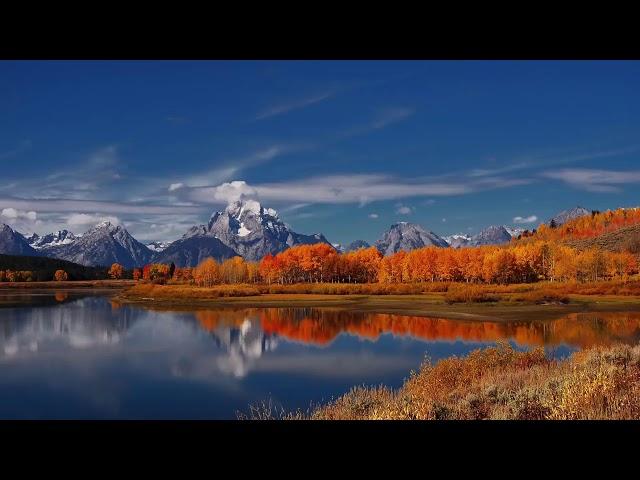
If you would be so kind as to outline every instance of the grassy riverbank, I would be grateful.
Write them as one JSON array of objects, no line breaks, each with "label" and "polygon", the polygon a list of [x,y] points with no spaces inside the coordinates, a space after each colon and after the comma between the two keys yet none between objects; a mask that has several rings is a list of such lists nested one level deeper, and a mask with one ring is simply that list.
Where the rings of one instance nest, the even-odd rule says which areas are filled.
[{"label": "grassy riverbank", "polygon": [[36,281],[32,282],[0,282],[0,290],[5,289],[42,289],[65,290],[96,288],[102,289],[107,288],[117,288],[122,289],[134,286],[137,282],[130,280],[81,280],[77,281],[44,281],[40,282]]},{"label": "grassy riverbank", "polygon": [[[421,293],[393,294],[364,294],[365,287],[373,290],[377,285],[339,285],[348,293],[338,294],[312,293],[324,291],[324,284],[316,284],[303,293],[289,293],[299,291],[303,286],[293,285],[284,287],[281,293],[271,293],[270,286],[250,285],[224,285],[208,288],[204,288],[182,285],[167,285],[139,284],[118,294],[114,299],[118,302],[139,304],[153,308],[170,309],[199,309],[229,307],[246,308],[273,307],[334,307],[356,312],[385,313],[416,316],[433,316],[456,319],[520,321],[535,319],[554,318],[567,313],[590,311],[627,311],[640,310],[640,297],[631,295],[575,294],[550,294],[541,289],[517,293],[518,286],[502,287],[492,286],[491,300],[478,302],[472,300],[451,303],[447,290]],[[424,287],[408,285],[413,288]]]},{"label": "grassy riverbank", "polygon": [[426,361],[417,373],[412,372],[398,391],[383,387],[356,387],[338,399],[305,412],[287,412],[268,403],[252,406],[248,414],[239,414],[239,418],[264,419],[310,419],[333,420],[414,419],[512,419],[524,420],[545,419],[640,419],[640,346],[619,345],[611,347],[602,347],[581,351],[562,361],[549,360],[542,349],[519,353],[505,343],[497,346],[475,351],[463,358],[451,357],[432,364]]}]

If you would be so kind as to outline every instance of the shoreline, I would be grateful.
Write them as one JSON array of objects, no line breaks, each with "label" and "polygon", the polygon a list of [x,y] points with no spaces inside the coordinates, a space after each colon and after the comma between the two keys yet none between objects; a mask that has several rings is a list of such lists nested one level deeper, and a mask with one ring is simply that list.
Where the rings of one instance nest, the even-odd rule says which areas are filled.
[{"label": "shoreline", "polygon": [[156,310],[204,310],[218,308],[331,308],[360,313],[371,313],[413,316],[446,318],[455,320],[490,321],[496,322],[553,319],[567,314],[602,311],[640,311],[640,299],[636,297],[613,297],[602,296],[585,300],[583,296],[576,296],[567,304],[490,303],[476,304],[446,304],[438,294],[409,295],[367,295],[283,294],[264,294],[257,296],[211,298],[156,298],[133,296],[125,291],[111,298],[117,303],[142,306]]},{"label": "shoreline", "polygon": [[60,290],[90,289],[99,288],[124,289],[136,285],[137,281],[124,279],[125,280],[73,280],[59,281],[27,282],[0,282],[0,291],[5,290],[13,290],[20,289],[29,290],[33,289]]}]

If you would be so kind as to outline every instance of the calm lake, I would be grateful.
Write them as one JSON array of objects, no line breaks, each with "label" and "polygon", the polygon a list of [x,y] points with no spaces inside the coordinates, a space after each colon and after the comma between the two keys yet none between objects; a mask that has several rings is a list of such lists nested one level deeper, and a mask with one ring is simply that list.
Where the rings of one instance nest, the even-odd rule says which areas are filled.
[{"label": "calm lake", "polygon": [[106,295],[86,295],[68,292],[38,292],[0,291],[0,304],[20,305],[0,308],[0,419],[235,419],[237,411],[247,412],[249,404],[269,398],[288,409],[303,408],[339,396],[357,384],[399,386],[412,369],[417,369],[427,354],[433,361],[452,355],[461,355],[504,338],[520,349],[544,345],[552,356],[561,357],[585,346],[618,342],[637,343],[640,339],[640,312],[572,314],[551,321],[506,323],[480,322],[381,314],[359,314],[332,309],[297,308],[231,309],[188,311],[160,311],[116,304]]}]

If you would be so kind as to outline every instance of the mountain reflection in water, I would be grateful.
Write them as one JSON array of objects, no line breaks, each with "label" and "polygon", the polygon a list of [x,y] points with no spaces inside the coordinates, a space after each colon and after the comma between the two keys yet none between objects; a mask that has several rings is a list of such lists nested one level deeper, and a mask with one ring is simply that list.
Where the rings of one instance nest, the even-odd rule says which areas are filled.
[{"label": "mountain reflection in water", "polygon": [[426,353],[434,360],[452,355],[463,355],[474,349],[506,339],[522,349],[545,345],[563,356],[576,349],[615,342],[636,343],[640,340],[640,312],[573,313],[554,320],[519,322],[482,322],[383,314],[357,313],[334,309],[300,308],[232,308],[192,311],[161,311],[131,306],[120,306],[103,296],[79,297],[60,292],[50,293],[51,305],[37,298],[32,305],[0,309],[0,418],[233,418],[235,409],[245,409],[249,403],[273,397],[290,408],[307,407],[310,401],[323,401],[361,383],[399,386],[410,370],[418,368]]}]

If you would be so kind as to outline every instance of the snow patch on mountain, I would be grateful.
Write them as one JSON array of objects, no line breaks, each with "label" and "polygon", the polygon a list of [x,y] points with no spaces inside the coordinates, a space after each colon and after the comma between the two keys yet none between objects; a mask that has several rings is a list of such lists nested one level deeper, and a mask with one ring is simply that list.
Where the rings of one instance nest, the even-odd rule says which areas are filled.
[{"label": "snow patch on mountain", "polygon": [[244,226],[244,222],[241,222],[240,227],[237,234],[239,236],[244,237],[250,234],[251,232],[251,230],[249,230]]},{"label": "snow patch on mountain", "polygon": [[[276,254],[292,246],[304,244],[329,243],[322,234],[303,235],[295,232],[280,219],[276,211],[271,208],[264,208],[258,201],[245,199],[232,202],[222,211],[217,211],[212,214],[207,224],[191,227],[182,238],[173,243],[171,247],[157,255],[155,261],[166,262],[169,258],[179,266],[195,266],[204,253],[218,260],[223,260],[231,256],[238,255],[249,261],[256,261],[268,254]],[[179,252],[184,246],[185,252]]]},{"label": "snow patch on mountain", "polygon": [[146,244],[146,247],[150,250],[154,252],[161,252],[170,246],[172,242],[160,242],[157,241]]},{"label": "snow patch on mountain", "polygon": [[76,240],[77,236],[71,232],[65,229],[52,233],[50,233],[41,237],[34,233],[28,239],[29,244],[36,249],[41,249],[50,247],[70,244]]}]

